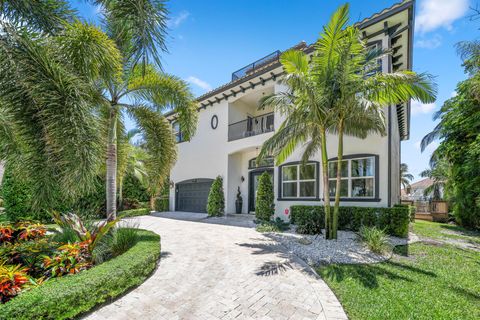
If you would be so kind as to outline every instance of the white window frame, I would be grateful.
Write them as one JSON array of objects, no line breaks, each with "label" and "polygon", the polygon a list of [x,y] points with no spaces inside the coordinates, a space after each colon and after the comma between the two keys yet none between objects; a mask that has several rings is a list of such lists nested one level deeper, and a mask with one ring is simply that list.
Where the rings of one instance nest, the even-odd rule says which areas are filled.
[{"label": "white window frame", "polygon": [[[306,163],[305,166],[310,166],[310,165],[314,167],[314,179],[304,179],[300,180],[300,168],[303,164],[297,164],[285,165],[281,167],[280,174],[282,179],[281,190],[281,199],[316,199],[318,194],[317,167],[316,163]],[[300,182],[314,182],[314,196],[300,196]],[[288,168],[291,167],[297,167],[297,176],[295,180],[283,180],[283,172],[284,168]],[[284,196],[284,183],[296,183],[297,188],[297,192],[296,196]]]},{"label": "white window frame", "polygon": [[[347,196],[341,196],[341,198],[346,199],[375,199],[376,191],[376,185],[377,181],[375,180],[379,177],[376,177],[376,167],[377,165],[375,156],[365,156],[363,157],[343,159],[342,158],[342,162],[345,161],[347,162],[348,176],[346,177],[342,177],[341,180],[348,180],[348,189]],[[358,196],[352,197],[352,181],[359,179],[373,179],[373,192],[372,196]],[[361,160],[365,159],[371,159],[373,164],[373,168],[372,169],[373,175],[369,176],[353,177],[352,174],[352,161]],[[330,195],[330,181],[336,181],[336,177],[332,178],[329,177],[329,182],[328,189]],[[338,163],[338,160],[332,160],[328,163]],[[330,196],[331,198],[334,196]],[[336,171],[335,174],[336,176]]]}]

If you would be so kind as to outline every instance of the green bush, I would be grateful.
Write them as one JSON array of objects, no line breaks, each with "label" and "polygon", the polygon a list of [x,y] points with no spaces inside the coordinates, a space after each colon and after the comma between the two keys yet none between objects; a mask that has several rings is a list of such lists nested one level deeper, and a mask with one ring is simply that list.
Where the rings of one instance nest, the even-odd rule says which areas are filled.
[{"label": "green bush", "polygon": [[154,208],[155,206],[155,211],[160,212],[170,211],[169,210],[169,198],[167,197],[159,197],[155,199]]},{"label": "green bush", "polygon": [[370,227],[362,226],[359,231],[360,236],[362,240],[372,252],[382,254],[386,252],[390,249],[390,245],[387,238],[386,233],[382,230],[375,227]]},{"label": "green bush", "polygon": [[70,319],[88,311],[94,307],[120,295],[131,288],[140,284],[149,276],[156,267],[160,254],[160,237],[151,231],[139,230],[139,240],[133,247],[123,254],[102,264],[77,274],[60,278],[52,279],[37,287],[18,296],[7,303],[0,306],[0,319],[13,319]]},{"label": "green bush", "polygon": [[123,181],[122,195],[124,199],[129,199],[136,200],[139,202],[145,202],[149,201],[149,196],[146,187],[141,183],[139,179],[135,177],[132,173],[127,173]]},{"label": "green bush", "polygon": [[[47,211],[39,209],[33,209],[32,205],[33,197],[29,182],[22,177],[16,175],[11,167],[8,164],[5,168],[2,185],[2,195],[4,203],[4,207],[7,220],[14,222],[29,220],[44,222],[51,222],[51,217]],[[64,208],[55,208],[59,210]]]},{"label": "green bush", "polygon": [[222,177],[218,176],[213,182],[208,196],[207,207],[207,212],[209,216],[220,216],[224,214],[225,204],[224,194],[223,189],[223,181]]},{"label": "green bush", "polygon": [[258,183],[255,211],[255,215],[258,220],[265,221],[270,221],[274,213],[274,196],[272,180],[271,175],[265,171],[260,177]]},{"label": "green bush", "polygon": [[125,211],[118,212],[118,217],[124,218],[131,217],[146,215],[149,215],[150,213],[150,209],[148,208],[138,208],[140,209],[123,210]]},{"label": "green bush", "polygon": [[289,229],[289,224],[288,222],[284,222],[281,218],[277,217],[275,220],[267,221],[261,221],[256,227],[256,231],[264,233],[267,232],[282,232]]},{"label": "green bush", "polygon": [[[371,227],[375,226],[384,230],[388,234],[401,237],[407,237],[410,219],[410,209],[404,206],[400,206],[389,208],[355,207],[346,207],[340,207],[339,216],[339,230],[347,229],[355,231],[359,231],[362,226]],[[297,232],[309,234],[318,234],[324,226],[324,206],[309,206],[297,205],[291,207],[291,222],[297,224]]]},{"label": "green bush", "polygon": [[3,207],[3,200],[4,199],[0,198],[0,207]]},{"label": "green bush", "polygon": [[290,216],[291,222],[297,225],[297,232],[303,234],[320,234],[325,225],[325,221],[324,206],[313,206],[297,205],[291,207],[291,212]]}]

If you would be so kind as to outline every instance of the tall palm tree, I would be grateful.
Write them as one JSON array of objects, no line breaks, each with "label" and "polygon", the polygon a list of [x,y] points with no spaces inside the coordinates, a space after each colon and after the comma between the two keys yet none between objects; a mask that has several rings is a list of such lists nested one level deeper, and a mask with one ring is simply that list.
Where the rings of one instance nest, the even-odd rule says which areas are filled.
[{"label": "tall palm tree", "polygon": [[405,163],[401,163],[400,166],[400,183],[403,189],[405,189],[405,190],[410,187],[410,180],[411,182],[414,178],[414,176],[413,175],[409,173],[408,165]]},{"label": "tall palm tree", "polygon": [[195,133],[197,116],[194,98],[187,84],[179,78],[161,72],[160,51],[166,51],[165,43],[167,12],[164,0],[139,0],[123,1],[97,0],[93,3],[103,6],[102,21],[105,31],[115,43],[122,56],[122,69],[113,80],[101,82],[103,99],[107,102],[106,119],[107,136],[106,151],[106,169],[107,219],[114,219],[116,215],[117,193],[117,165],[118,129],[122,124],[123,115],[127,114],[137,125],[145,142],[145,149],[147,153],[146,168],[149,178],[149,191],[152,196],[158,194],[176,158],[176,144],[169,123],[159,112],[169,109],[177,110],[177,117],[184,137],[188,140]]},{"label": "tall palm tree", "polygon": [[361,40],[359,30],[353,26],[348,26],[349,14],[348,3],[338,9],[332,16],[316,44],[311,63],[304,53],[297,51],[284,53],[281,58],[286,74],[284,82],[290,87],[290,92],[277,94],[265,99],[261,105],[270,105],[286,113],[287,119],[274,136],[265,143],[261,154],[273,153],[278,163],[282,162],[301,144],[306,144],[302,160],[306,161],[320,149],[322,158],[323,180],[326,217],[326,238],[336,239],[340,197],[341,165],[337,165],[337,177],[335,195],[335,207],[332,215],[330,211],[328,179],[328,167],[326,149],[326,131],[338,134],[338,163],[342,164],[343,152],[343,134],[363,138],[372,133],[385,134],[385,122],[383,112],[384,107],[405,102],[414,97],[424,102],[433,102],[436,92],[429,75],[405,71],[389,74],[375,73],[378,59],[389,53],[382,50],[368,50],[366,42]]},{"label": "tall palm tree", "polygon": [[72,201],[92,188],[101,159],[101,136],[97,108],[103,104],[96,85],[99,78],[110,79],[120,69],[119,53],[112,41],[96,27],[74,20],[73,12],[64,1],[41,1],[33,6],[30,1],[1,1],[0,11],[0,133],[0,159],[4,160],[20,174],[28,178],[35,196],[33,206],[39,208],[50,209],[60,202]]}]

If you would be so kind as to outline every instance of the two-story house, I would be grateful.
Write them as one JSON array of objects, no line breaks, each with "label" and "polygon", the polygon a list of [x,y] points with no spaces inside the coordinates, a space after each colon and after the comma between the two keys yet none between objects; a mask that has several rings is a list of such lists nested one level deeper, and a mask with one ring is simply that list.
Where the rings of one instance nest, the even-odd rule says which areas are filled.
[{"label": "two-story house", "polygon": [[[219,175],[223,177],[227,213],[234,213],[238,186],[243,196],[243,213],[254,212],[258,177],[265,171],[272,175],[274,186],[276,215],[282,216],[286,208],[296,204],[322,204],[323,187],[321,182],[320,153],[312,158],[304,169],[300,170],[301,149],[297,150],[286,162],[276,167],[272,158],[260,163],[255,163],[263,142],[270,138],[284,120],[280,114],[270,109],[258,110],[261,97],[287,89],[278,82],[284,73],[279,60],[279,50],[233,73],[231,81],[199,97],[198,102],[199,121],[196,135],[189,142],[184,142],[175,120],[175,114],[167,115],[177,133],[178,147],[178,160],[171,172],[170,211],[206,212],[207,197],[213,180]],[[401,141],[409,138],[410,104],[404,104],[384,109],[388,127],[386,136],[370,135],[366,140],[345,136],[344,149],[346,169],[342,178],[341,205],[389,207],[400,202],[399,174]],[[383,72],[411,69],[414,19],[414,1],[407,0],[397,4],[356,24],[369,44],[391,49],[393,54],[381,60],[381,68]],[[337,137],[330,135],[328,139],[328,155],[334,167],[337,148]],[[311,54],[313,48],[303,42],[293,47]],[[336,182],[332,175],[331,186]]]}]

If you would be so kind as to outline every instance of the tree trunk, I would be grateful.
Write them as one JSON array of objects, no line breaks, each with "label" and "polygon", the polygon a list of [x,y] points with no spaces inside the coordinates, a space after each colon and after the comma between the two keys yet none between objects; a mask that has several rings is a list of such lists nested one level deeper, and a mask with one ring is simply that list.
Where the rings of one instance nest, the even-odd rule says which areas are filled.
[{"label": "tree trunk", "polygon": [[123,209],[123,179],[119,178],[118,181],[118,210],[122,211]]},{"label": "tree trunk", "polygon": [[116,184],[117,172],[117,129],[116,131],[117,124],[117,120],[118,112],[117,107],[113,105],[110,111],[108,123],[108,140],[107,145],[106,174],[106,184],[107,216],[107,220],[111,221],[116,219],[116,198],[117,188]]},{"label": "tree trunk", "polygon": [[328,157],[327,153],[326,134],[325,129],[321,133],[321,146],[322,168],[323,185],[324,197],[325,221],[325,239],[331,239],[331,221],[330,202],[329,193],[328,170]]},{"label": "tree trunk", "polygon": [[343,158],[343,120],[340,119],[338,129],[338,147],[337,151],[338,155],[337,156],[338,160],[337,164],[336,181],[336,186],[335,201],[333,214],[332,229],[332,239],[337,239],[338,220],[339,214],[340,193],[341,185],[342,160]]},{"label": "tree trunk", "polygon": [[151,196],[150,199],[150,209],[151,211],[155,211],[155,202],[156,196]]}]

